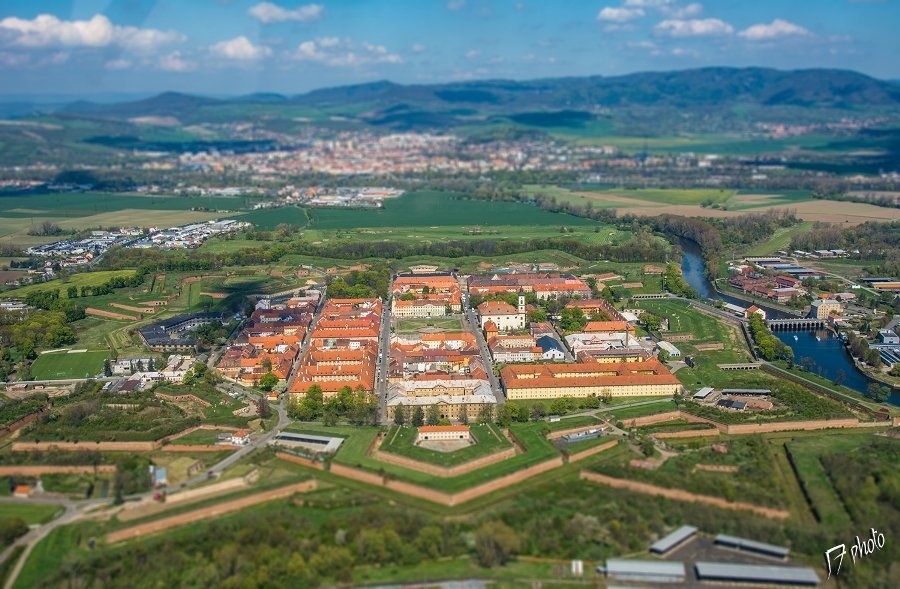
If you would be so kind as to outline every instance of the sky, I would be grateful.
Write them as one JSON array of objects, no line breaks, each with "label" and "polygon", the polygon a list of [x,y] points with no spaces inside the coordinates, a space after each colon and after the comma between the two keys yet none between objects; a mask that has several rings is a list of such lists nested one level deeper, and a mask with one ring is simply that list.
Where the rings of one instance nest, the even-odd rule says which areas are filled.
[{"label": "sky", "polygon": [[900,79],[899,0],[635,0],[335,0],[259,2],[253,0],[0,0],[0,96],[79,96],[147,94],[170,90],[229,97],[255,92],[302,93],[312,89],[380,80],[421,84],[482,79],[528,79],[546,77],[619,74],[713,66],[763,66],[784,69],[827,67],[857,70],[883,79]]}]

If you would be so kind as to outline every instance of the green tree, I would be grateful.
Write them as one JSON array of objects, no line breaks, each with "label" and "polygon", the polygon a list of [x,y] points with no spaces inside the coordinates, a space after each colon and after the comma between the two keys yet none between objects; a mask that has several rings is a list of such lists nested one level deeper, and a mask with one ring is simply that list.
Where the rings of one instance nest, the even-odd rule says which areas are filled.
[{"label": "green tree", "polygon": [[417,406],[413,412],[411,424],[415,427],[420,427],[424,425],[424,412],[421,406]]},{"label": "green tree", "polygon": [[405,413],[405,409],[402,403],[400,403],[395,407],[394,414],[394,424],[401,427],[405,425],[406,416]]},{"label": "green tree", "polygon": [[427,425],[433,426],[438,424],[440,420],[440,414],[439,407],[435,404],[431,404],[428,408],[426,421]]},{"label": "green tree", "polygon": [[588,321],[581,308],[576,307],[574,308],[564,308],[561,313],[560,326],[564,331],[573,332],[581,331],[586,325]]},{"label": "green tree", "polygon": [[104,361],[103,366],[103,370],[104,376],[109,377],[112,375],[110,360],[107,357]]},{"label": "green tree", "polygon": [[277,385],[280,379],[275,374],[271,372],[266,372],[260,379],[258,383],[259,388],[265,391],[269,391]]},{"label": "green tree", "polygon": [[477,559],[480,565],[486,567],[502,566],[521,549],[521,540],[513,529],[501,521],[490,521],[481,525],[475,532],[475,551]]},{"label": "green tree", "polygon": [[258,416],[262,419],[268,419],[271,415],[271,410],[266,396],[262,395],[257,403],[257,410]]}]

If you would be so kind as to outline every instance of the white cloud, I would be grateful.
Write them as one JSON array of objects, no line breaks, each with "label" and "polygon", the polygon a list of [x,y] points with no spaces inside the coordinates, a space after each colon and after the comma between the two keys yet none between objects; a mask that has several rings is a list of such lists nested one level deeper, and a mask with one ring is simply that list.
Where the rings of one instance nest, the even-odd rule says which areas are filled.
[{"label": "white cloud", "polygon": [[451,0],[447,2],[447,8],[452,11],[456,11],[461,9],[465,7],[467,3],[466,0]]},{"label": "white cloud", "polygon": [[127,59],[121,58],[107,61],[104,65],[105,69],[110,70],[124,70],[129,68],[132,66],[132,62]]},{"label": "white cloud", "polygon": [[609,22],[626,22],[638,18],[643,17],[645,14],[644,10],[640,8],[614,7],[605,7],[597,14],[597,20]]},{"label": "white cloud", "polygon": [[471,59],[478,57],[480,55],[480,51],[473,49],[471,49],[465,53],[465,57]]},{"label": "white cloud", "polygon": [[307,22],[321,17],[324,12],[324,6],[320,4],[311,4],[300,6],[294,9],[287,9],[270,2],[263,2],[252,7],[247,11],[253,17],[265,24],[277,23],[289,21],[294,21]]},{"label": "white cloud", "polygon": [[414,53],[422,53],[426,51],[427,50],[427,46],[420,44],[416,43],[411,46],[411,51]]},{"label": "white cloud", "polygon": [[800,26],[782,19],[775,19],[769,24],[756,24],[740,32],[739,36],[752,41],[769,40],[782,37],[791,36],[805,36],[810,35],[810,31]]},{"label": "white cloud", "polygon": [[667,5],[671,4],[674,0],[625,0],[624,4],[628,6],[646,8],[656,8]]},{"label": "white cloud", "polygon": [[9,17],[0,20],[0,39],[6,39],[13,45],[32,48],[57,47],[99,47],[117,46],[138,51],[151,51],[163,45],[183,42],[187,37],[177,32],[115,25],[104,15],[96,14],[88,20],[63,21],[51,14],[41,14],[31,20]]},{"label": "white cloud", "polygon": [[209,48],[214,55],[227,59],[242,61],[248,61],[260,59],[271,55],[272,51],[269,47],[260,45],[254,45],[246,36],[240,36],[233,39],[216,43]]},{"label": "white cloud", "polygon": [[671,5],[667,5],[660,7],[661,11],[671,18],[682,19],[695,17],[701,14],[703,10],[703,5],[695,2],[683,6]]},{"label": "white cloud", "polygon": [[23,53],[0,52],[0,64],[9,67],[13,67],[26,64],[30,61],[30,55]]},{"label": "white cloud", "polygon": [[298,60],[315,62],[334,67],[351,67],[386,63],[395,64],[402,63],[400,56],[389,52],[385,46],[365,42],[358,44],[347,38],[328,37],[301,42],[292,56]]},{"label": "white cloud", "polygon": [[196,69],[196,64],[183,58],[180,52],[176,51],[160,58],[158,65],[159,68],[166,71],[177,72],[187,72]]},{"label": "white cloud", "polygon": [[734,29],[731,25],[719,19],[711,18],[706,19],[667,19],[658,24],[655,28],[658,32],[670,35],[674,37],[707,36],[727,35],[733,33]]},{"label": "white cloud", "polygon": [[679,47],[674,47],[670,52],[671,55],[675,57],[684,57],[695,58],[699,57],[699,53],[695,50],[691,49],[687,49]]}]

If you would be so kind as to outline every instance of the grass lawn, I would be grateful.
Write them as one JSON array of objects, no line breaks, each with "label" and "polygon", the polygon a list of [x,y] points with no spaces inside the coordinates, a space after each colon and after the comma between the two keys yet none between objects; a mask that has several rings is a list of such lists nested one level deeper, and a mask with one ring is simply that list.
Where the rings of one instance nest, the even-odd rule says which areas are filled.
[{"label": "grass lawn", "polygon": [[49,521],[58,513],[62,512],[63,508],[58,505],[25,503],[0,503],[0,519],[15,517],[20,517],[29,525],[45,523]]},{"label": "grass lawn", "polygon": [[45,380],[92,377],[102,372],[104,360],[108,358],[109,354],[105,349],[81,352],[65,351],[40,354],[31,367],[34,378],[38,380]]},{"label": "grass lawn", "polygon": [[423,330],[429,329],[444,331],[464,331],[461,320],[455,317],[448,317],[444,318],[414,319],[398,321],[396,332],[410,334],[418,333]]},{"label": "grass lawn", "polygon": [[413,427],[392,427],[387,434],[381,450],[443,467],[452,467],[496,452],[511,446],[510,442],[495,425],[472,425],[471,432],[477,443],[453,452],[441,452],[415,445],[417,429]]},{"label": "grass lawn", "polygon": [[672,399],[667,399],[657,402],[639,406],[615,410],[603,414],[609,416],[615,420],[624,420],[648,415],[652,415],[676,410],[677,406]]},{"label": "grass lawn", "polygon": [[171,443],[178,444],[201,445],[214,445],[220,441],[218,436],[221,434],[231,434],[232,432],[228,430],[221,430],[199,429],[181,437],[175,438]]}]

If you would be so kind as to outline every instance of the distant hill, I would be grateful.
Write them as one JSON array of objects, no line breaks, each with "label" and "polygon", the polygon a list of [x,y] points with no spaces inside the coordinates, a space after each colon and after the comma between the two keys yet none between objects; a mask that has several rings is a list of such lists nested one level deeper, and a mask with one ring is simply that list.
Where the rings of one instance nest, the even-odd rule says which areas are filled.
[{"label": "distant hill", "polygon": [[[743,130],[762,120],[808,122],[835,119],[867,112],[900,113],[900,86],[852,71],[825,69],[786,71],[772,69],[713,67],[665,72],[648,72],[609,77],[599,76],[529,80],[489,80],[427,85],[404,85],[386,81],[323,89],[289,97],[272,93],[258,93],[224,100],[171,92],[142,100],[111,104],[84,102],[71,103],[57,110],[70,116],[122,120],[144,117],[172,117],[184,124],[260,119],[270,126],[281,120],[281,129],[294,128],[297,105],[321,113],[318,124],[357,125],[397,130],[426,129],[449,129],[459,126],[493,128],[500,125],[539,130],[565,129],[591,134],[604,125],[623,133],[643,136],[664,133]],[[235,105],[255,104],[260,108],[241,110]],[[28,112],[19,104],[11,112]]]},{"label": "distant hill", "polygon": [[396,84],[386,81],[314,91],[294,97],[292,101],[314,106],[330,106],[362,102],[418,104],[422,102],[477,106],[504,105],[520,108],[584,108],[598,106],[612,107],[633,105],[689,108],[727,103],[841,107],[862,106],[895,106],[900,104],[900,89],[894,84],[851,71],[822,69],[788,71],[760,68],[704,68],[678,71],[638,73],[613,77],[594,76],[590,77],[546,79],[526,81],[489,80],[425,86]]},{"label": "distant hill", "polygon": [[166,92],[156,96],[141,100],[114,104],[99,104],[86,101],[80,101],[63,106],[59,111],[65,113],[81,113],[117,119],[128,119],[136,117],[157,116],[172,116],[178,118],[195,113],[198,108],[225,104],[222,100],[174,92]]}]

